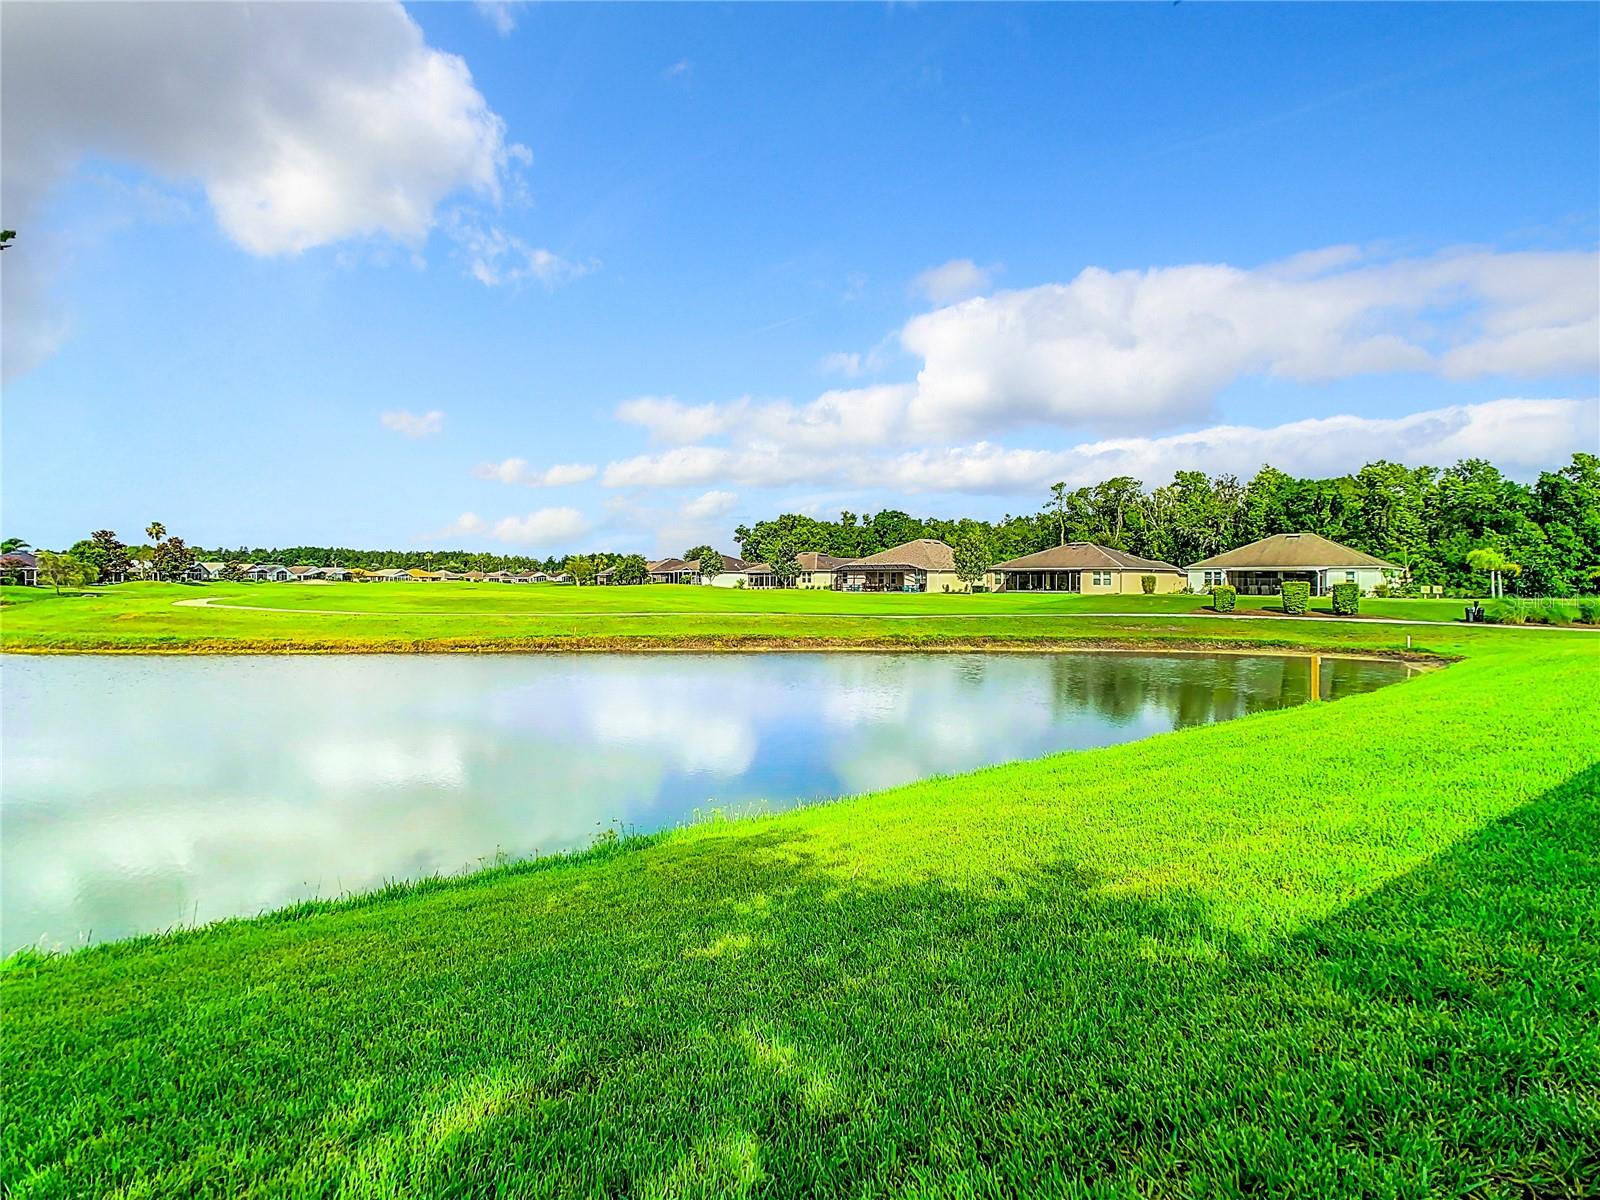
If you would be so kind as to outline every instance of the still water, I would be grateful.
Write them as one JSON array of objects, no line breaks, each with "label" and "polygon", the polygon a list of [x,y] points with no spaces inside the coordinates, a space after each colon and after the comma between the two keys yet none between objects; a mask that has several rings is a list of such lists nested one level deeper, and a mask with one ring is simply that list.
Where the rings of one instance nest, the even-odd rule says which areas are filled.
[{"label": "still water", "polygon": [[[681,824],[707,812],[773,809],[1054,751],[1096,747],[1305,701],[1310,660],[1275,656],[1078,654],[989,656],[840,654],[554,656],[6,657],[0,667],[4,725],[0,727],[0,954],[31,944],[65,947],[270,909],[301,899],[586,845],[608,827],[636,833]],[[1403,679],[1403,664],[1324,658],[1321,693],[1330,700]]]}]

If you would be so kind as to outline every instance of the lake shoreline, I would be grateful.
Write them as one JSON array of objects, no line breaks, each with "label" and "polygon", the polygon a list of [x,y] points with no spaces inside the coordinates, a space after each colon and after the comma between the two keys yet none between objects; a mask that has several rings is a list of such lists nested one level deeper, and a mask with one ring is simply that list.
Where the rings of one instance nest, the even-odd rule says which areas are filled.
[{"label": "lake shoreline", "polygon": [[1426,650],[1231,640],[1223,642],[1192,638],[1156,639],[1095,638],[1034,640],[1002,638],[949,641],[902,641],[885,638],[790,639],[736,635],[680,638],[622,637],[567,639],[432,640],[421,642],[286,642],[246,645],[200,642],[168,647],[73,646],[13,646],[0,643],[0,655],[107,657],[415,655],[773,654],[793,653],[1001,654],[1148,653],[1299,656],[1316,655],[1354,659],[1408,662],[1424,667],[1441,667],[1460,657]]}]

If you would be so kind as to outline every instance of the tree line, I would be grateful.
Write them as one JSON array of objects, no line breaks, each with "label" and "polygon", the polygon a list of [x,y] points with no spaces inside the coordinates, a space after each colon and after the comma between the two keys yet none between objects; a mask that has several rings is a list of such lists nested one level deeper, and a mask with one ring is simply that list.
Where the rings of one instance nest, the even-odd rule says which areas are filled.
[{"label": "tree line", "polygon": [[1150,489],[1129,475],[1074,489],[1056,483],[1038,511],[994,520],[916,518],[896,509],[861,515],[847,511],[832,521],[791,513],[737,528],[735,535],[744,558],[765,561],[798,549],[856,559],[917,538],[938,538],[956,549],[958,560],[1000,562],[1069,542],[1091,542],[1181,567],[1275,533],[1312,532],[1406,567],[1412,584],[1464,591],[1482,588],[1488,579],[1486,561],[1513,565],[1499,567],[1501,585],[1522,595],[1565,596],[1600,591],[1600,456],[1579,452],[1560,470],[1542,472],[1532,484],[1520,484],[1483,459],[1465,459],[1448,468],[1408,467],[1381,460],[1334,478],[1298,478],[1267,465],[1246,483],[1231,475],[1180,470],[1169,483]]}]

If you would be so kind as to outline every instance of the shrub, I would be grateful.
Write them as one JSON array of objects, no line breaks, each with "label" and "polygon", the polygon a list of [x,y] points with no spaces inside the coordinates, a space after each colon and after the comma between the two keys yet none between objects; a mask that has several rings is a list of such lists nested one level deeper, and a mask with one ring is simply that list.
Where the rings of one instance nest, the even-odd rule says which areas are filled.
[{"label": "shrub", "polygon": [[1213,609],[1220,613],[1232,612],[1235,607],[1237,593],[1235,588],[1229,585],[1223,585],[1212,588]]},{"label": "shrub", "polygon": [[1560,600],[1547,598],[1529,601],[1530,620],[1547,625],[1565,625],[1571,622],[1571,615],[1566,605]]},{"label": "shrub", "polygon": [[1577,601],[1577,623],[1589,625],[1600,625],[1600,598],[1582,598]]},{"label": "shrub", "polygon": [[1304,614],[1308,608],[1310,596],[1310,583],[1303,581],[1287,581],[1281,585],[1281,595],[1283,611],[1292,614]]},{"label": "shrub", "polygon": [[1140,583],[1143,594],[1150,595],[1155,593],[1157,585],[1157,580],[1155,576],[1151,575],[1142,575],[1140,578]]},{"label": "shrub", "polygon": [[1352,615],[1358,613],[1359,607],[1360,590],[1358,584],[1351,582],[1335,583],[1331,589],[1332,611],[1339,615]]},{"label": "shrub", "polygon": [[1518,625],[1526,624],[1529,618],[1528,605],[1522,600],[1515,597],[1491,599],[1485,607],[1485,622],[1495,624]]}]

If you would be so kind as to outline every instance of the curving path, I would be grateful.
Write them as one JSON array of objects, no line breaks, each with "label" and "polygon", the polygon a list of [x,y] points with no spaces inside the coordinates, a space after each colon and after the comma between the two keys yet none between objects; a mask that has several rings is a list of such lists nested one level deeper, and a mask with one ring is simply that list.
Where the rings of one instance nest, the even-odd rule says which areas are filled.
[{"label": "curving path", "polygon": [[[1294,617],[1258,610],[1242,613],[1224,614],[1200,610],[1182,613],[1114,612],[927,613],[909,614],[874,612],[781,612],[732,610],[701,614],[691,611],[549,611],[497,612],[450,610],[346,610],[230,604],[215,598],[192,598],[174,601],[173,606],[289,614],[386,617],[462,617],[515,619],[612,618],[680,618],[705,616],[759,619],[835,617],[906,621],[977,619],[1076,619],[1184,620],[1197,617],[1227,621],[1259,619],[1330,622],[1349,624],[1462,628],[1462,622],[1386,617],[1341,617],[1312,613]],[[1478,629],[1556,631],[1582,634],[1600,632],[1571,626],[1515,625],[1478,625]]]}]

